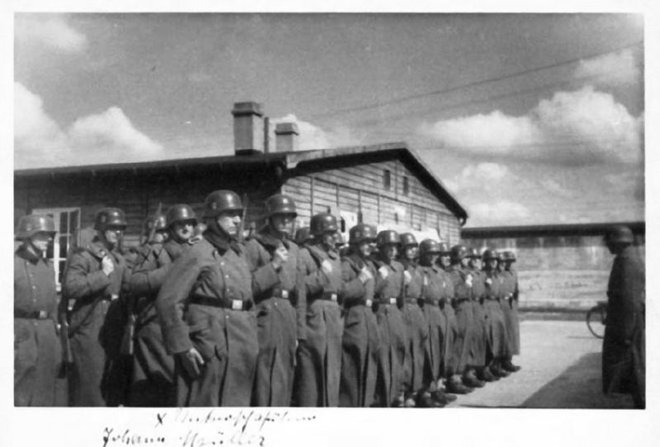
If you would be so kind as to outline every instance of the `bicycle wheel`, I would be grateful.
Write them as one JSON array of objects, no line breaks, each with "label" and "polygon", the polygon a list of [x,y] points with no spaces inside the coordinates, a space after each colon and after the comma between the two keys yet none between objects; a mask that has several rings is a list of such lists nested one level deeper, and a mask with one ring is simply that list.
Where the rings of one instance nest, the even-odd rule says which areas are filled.
[{"label": "bicycle wheel", "polygon": [[586,319],[587,326],[590,332],[596,337],[601,339],[604,337],[605,327],[605,307],[598,305],[593,307],[587,312]]}]

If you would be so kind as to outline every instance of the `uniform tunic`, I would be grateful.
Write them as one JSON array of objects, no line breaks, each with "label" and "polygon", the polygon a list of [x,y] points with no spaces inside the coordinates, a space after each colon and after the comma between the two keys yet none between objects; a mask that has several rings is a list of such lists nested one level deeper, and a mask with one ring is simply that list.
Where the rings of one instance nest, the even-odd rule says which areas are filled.
[{"label": "uniform tunic", "polygon": [[452,304],[455,296],[454,283],[449,272],[442,270],[441,273],[445,286],[443,289],[443,296],[440,303],[445,322],[444,328],[442,328],[444,332],[444,364],[442,370],[444,376],[447,377],[458,373],[458,365],[460,361],[460,353],[457,349],[457,345],[456,341],[459,336],[459,330],[456,315]]},{"label": "uniform tunic", "polygon": [[420,390],[423,385],[424,366],[426,347],[429,335],[429,327],[419,302],[424,292],[424,270],[415,263],[404,261],[402,264],[411,277],[410,283],[404,286],[405,301],[402,309],[403,319],[406,326],[407,343],[406,356],[406,362],[404,368],[404,384],[408,392],[415,392]]},{"label": "uniform tunic", "polygon": [[438,266],[425,266],[421,268],[424,276],[423,280],[425,285],[423,289],[422,298],[424,303],[423,307],[423,311],[429,334],[425,348],[424,386],[427,386],[437,381],[442,375],[441,371],[444,365],[445,345],[445,340],[444,333],[446,330],[447,321],[445,316],[440,309],[440,302],[446,294],[443,290],[448,287],[444,273]]},{"label": "uniform tunic", "polygon": [[603,389],[605,393],[615,392],[632,393],[637,407],[643,407],[645,402],[645,268],[635,246],[627,246],[614,260],[609,280],[607,293],[608,297],[606,324],[603,346],[602,372],[603,376]]},{"label": "uniform tunic", "polygon": [[501,289],[500,282],[495,272],[485,271],[484,277],[485,291],[484,308],[487,323],[486,328],[488,343],[488,351],[487,356],[489,361],[495,358],[506,358],[508,355],[508,333],[500,303],[502,294]]},{"label": "uniform tunic", "polygon": [[179,362],[175,364],[178,406],[250,406],[258,352],[258,343],[256,315],[249,310],[253,304],[253,286],[258,283],[260,289],[271,287],[279,280],[276,272],[270,264],[252,273],[243,246],[232,241],[228,241],[207,230],[202,240],[194,245],[175,261],[157,296],[156,306],[163,333],[166,348],[170,354],[184,353],[194,347],[205,360],[198,377],[190,377]]},{"label": "uniform tunic", "polygon": [[57,300],[54,269],[47,259],[37,257],[26,249],[25,246],[20,246],[14,257],[14,406],[55,406],[55,388],[58,366],[61,360],[61,346],[56,333],[56,314]]},{"label": "uniform tunic", "polygon": [[[63,286],[63,299],[76,300],[70,315],[70,342],[73,366],[69,376],[70,403],[74,406],[114,406],[125,403],[127,380],[124,365],[120,360],[120,348],[126,316],[124,298],[111,299],[121,293],[122,284],[127,284],[130,273],[121,254],[115,250],[109,251],[99,239],[95,238],[86,248],[76,249],[70,257]],[[102,270],[102,259],[107,254],[114,264],[114,270],[108,277]]]},{"label": "uniform tunic", "polygon": [[454,264],[448,271],[454,287],[454,296],[452,303],[456,317],[457,333],[454,343],[454,348],[453,352],[455,357],[454,372],[459,374],[463,372],[468,364],[469,357],[473,342],[475,329],[472,301],[472,287],[474,279],[470,271]]},{"label": "uniform tunic", "polygon": [[486,314],[483,303],[485,299],[485,273],[472,269],[470,271],[473,277],[472,298],[471,305],[472,303],[474,322],[474,335],[472,341],[468,363],[469,366],[480,367],[486,365],[486,354],[488,342],[487,335],[487,325]]},{"label": "uniform tunic", "polygon": [[295,366],[296,342],[305,338],[305,318],[306,300],[303,267],[300,257],[300,249],[294,242],[276,237],[268,226],[247,242],[246,252],[252,271],[261,268],[271,263],[274,251],[280,246],[284,246],[288,252],[288,259],[278,272],[278,282],[271,287],[263,288],[255,287],[253,291],[256,307],[258,329],[259,351],[253,398],[253,404],[259,406],[290,406],[292,397]]},{"label": "uniform tunic", "polygon": [[407,342],[406,328],[400,307],[403,307],[404,285],[403,265],[396,261],[386,262],[375,256],[373,260],[376,267],[388,272],[387,277],[383,278],[380,272],[376,278],[376,299],[378,303],[376,314],[381,336],[381,345],[379,361],[379,377],[377,386],[378,404],[382,406],[390,406],[396,397],[405,391],[404,378],[404,372]]},{"label": "uniform tunic", "polygon": [[[163,407],[175,405],[174,359],[167,351],[164,345],[161,328],[157,316],[155,305],[155,299],[171,267],[173,260],[163,244],[149,244],[141,247],[138,254],[130,283],[131,294],[136,301],[134,310],[136,317],[133,377],[130,395],[130,404],[134,406],[148,406]],[[171,244],[181,245],[176,242],[167,241]]]},{"label": "uniform tunic", "polygon": [[[342,345],[342,331],[341,312],[338,304],[343,290],[341,262],[339,255],[335,250],[326,251],[320,244],[306,246],[300,251],[305,275],[304,280],[307,299],[306,326],[306,339],[299,345],[294,394],[294,400],[297,405],[304,407],[336,407],[339,403]],[[326,274],[321,267],[322,261],[329,261],[333,270]]]},{"label": "uniform tunic", "polygon": [[519,287],[517,270],[511,269],[505,272],[509,275],[511,297],[509,298],[510,316],[510,329],[511,331],[509,335],[510,339],[511,353],[513,355],[520,355],[520,326],[518,309],[519,299]]},{"label": "uniform tunic", "polygon": [[507,357],[511,357],[514,349],[514,321],[511,302],[515,287],[512,276],[506,271],[499,271],[496,277],[499,282],[500,292],[500,306],[501,306],[507,333],[506,344],[507,342]]},{"label": "uniform tunic", "polygon": [[[346,311],[342,341],[342,358],[339,405],[343,407],[367,407],[375,405],[378,358],[380,353],[380,336],[377,320],[372,308],[375,294],[375,280],[377,273],[375,266],[370,260],[366,260],[354,253],[342,259],[342,278],[345,284],[344,293],[344,306]],[[363,284],[358,278],[361,270],[366,266],[374,278]]]}]

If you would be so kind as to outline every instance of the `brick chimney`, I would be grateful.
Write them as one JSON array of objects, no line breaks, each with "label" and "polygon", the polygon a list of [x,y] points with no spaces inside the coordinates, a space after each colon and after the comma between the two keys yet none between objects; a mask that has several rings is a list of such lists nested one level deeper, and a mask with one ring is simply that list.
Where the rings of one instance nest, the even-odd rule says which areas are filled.
[{"label": "brick chimney", "polygon": [[283,152],[294,151],[298,150],[298,137],[299,133],[297,124],[293,123],[278,123],[275,128],[276,142],[276,152]]},{"label": "brick chimney", "polygon": [[235,154],[242,155],[264,151],[264,128],[263,109],[262,104],[254,102],[240,102],[234,103],[234,107],[231,112],[234,118],[233,125]]}]

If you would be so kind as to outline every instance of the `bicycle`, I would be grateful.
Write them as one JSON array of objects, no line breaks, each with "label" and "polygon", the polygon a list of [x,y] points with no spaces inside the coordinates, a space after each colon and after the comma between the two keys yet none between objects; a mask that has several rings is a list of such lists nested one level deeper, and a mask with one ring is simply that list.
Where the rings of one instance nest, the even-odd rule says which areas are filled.
[{"label": "bicycle", "polygon": [[604,337],[606,320],[607,312],[607,301],[599,301],[598,303],[587,311],[586,318],[586,323],[589,330],[594,336],[601,339]]}]

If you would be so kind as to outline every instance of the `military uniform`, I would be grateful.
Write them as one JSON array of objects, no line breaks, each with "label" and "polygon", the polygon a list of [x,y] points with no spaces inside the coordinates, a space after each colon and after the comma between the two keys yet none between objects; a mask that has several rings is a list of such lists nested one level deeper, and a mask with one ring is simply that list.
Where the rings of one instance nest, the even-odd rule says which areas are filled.
[{"label": "military uniform", "polygon": [[603,346],[602,365],[603,387],[604,393],[620,392],[632,394],[637,408],[645,408],[645,268],[635,246],[628,245],[615,257],[608,284],[607,318]]},{"label": "military uniform", "polygon": [[411,280],[404,288],[404,304],[402,310],[403,319],[407,329],[406,336],[407,345],[406,360],[404,371],[404,382],[407,392],[415,393],[421,390],[423,386],[423,380],[425,353],[429,335],[429,328],[419,303],[424,293],[424,270],[414,262],[402,261],[403,269],[409,273]]},{"label": "military uniform", "polygon": [[[63,286],[63,296],[67,299],[76,300],[70,315],[70,341],[73,366],[69,379],[70,400],[73,406],[115,406],[125,403],[126,383],[119,356],[125,321],[125,307],[124,298],[114,298],[120,295],[122,284],[127,285],[130,273],[121,254],[116,250],[109,250],[103,242],[96,237],[88,247],[76,249],[70,257]],[[102,270],[102,259],[107,255],[112,261],[115,270],[107,276]]]},{"label": "military uniform", "polygon": [[[341,375],[339,405],[343,407],[367,407],[375,405],[377,375],[377,369],[380,352],[380,335],[376,316],[373,311],[374,296],[376,292],[375,288],[376,268],[370,260],[366,260],[354,253],[342,259],[342,278],[345,284],[344,305],[346,311],[342,341],[342,352]],[[374,278],[363,284],[357,277],[365,266]],[[381,283],[381,288],[386,284]]]},{"label": "military uniform", "polygon": [[474,331],[468,359],[468,365],[480,368],[486,365],[486,354],[488,342],[487,333],[487,324],[486,313],[483,303],[485,299],[486,288],[485,285],[485,275],[483,272],[470,268],[470,272],[473,277],[473,282],[471,300],[472,310],[473,308]]},{"label": "military uniform", "polygon": [[381,268],[388,272],[387,277],[383,278],[380,272],[376,279],[376,288],[379,292],[375,295],[378,304],[376,314],[379,327],[381,331],[381,344],[379,366],[379,382],[377,386],[378,402],[380,406],[390,406],[397,397],[405,392],[404,375],[407,341],[406,327],[401,310],[403,306],[404,284],[403,265],[397,261],[385,262],[381,257],[374,257],[374,264],[380,270]]},{"label": "military uniform", "polygon": [[[307,301],[305,341],[300,344],[298,351],[298,362],[294,390],[294,400],[297,405],[304,407],[316,406],[321,407],[338,407],[341,369],[342,343],[342,330],[341,313],[338,303],[343,287],[341,261],[338,253],[334,250],[327,251],[319,244],[310,244],[301,250]],[[323,261],[329,262],[333,271],[327,275],[321,268]]]},{"label": "military uniform", "polygon": [[432,387],[443,375],[442,370],[447,349],[445,339],[445,333],[447,329],[447,323],[445,315],[442,312],[440,306],[446,305],[447,289],[452,286],[448,283],[444,273],[439,266],[422,266],[424,286],[422,296],[424,304],[423,311],[426,321],[429,335],[425,349],[425,376],[424,381],[426,386]]},{"label": "military uniform", "polygon": [[492,271],[486,271],[484,277],[485,290],[484,301],[484,310],[486,315],[487,325],[488,351],[487,359],[489,363],[494,359],[502,359],[508,357],[508,334],[500,302],[502,298],[501,283],[496,272]]},{"label": "military uniform", "polygon": [[61,347],[56,332],[56,312],[57,302],[55,276],[52,264],[45,258],[38,257],[21,245],[15,253],[14,260],[14,406],[55,406],[55,390],[56,378],[61,359]]},{"label": "military uniform", "polygon": [[463,373],[467,367],[474,336],[474,323],[473,308],[471,300],[472,296],[472,287],[473,277],[469,271],[457,265],[453,265],[448,271],[450,277],[454,287],[454,296],[452,300],[457,326],[456,336],[453,347],[454,365],[454,373],[459,374]]},{"label": "military uniform", "polygon": [[296,341],[305,339],[305,319],[306,301],[303,266],[300,260],[300,248],[292,241],[278,236],[269,226],[254,235],[246,244],[246,255],[253,271],[270,264],[275,250],[282,245],[288,250],[288,259],[277,273],[278,281],[270,287],[263,288],[257,281],[253,290],[258,327],[259,352],[253,398],[253,404],[259,406],[290,406],[292,397],[295,366]]}]

